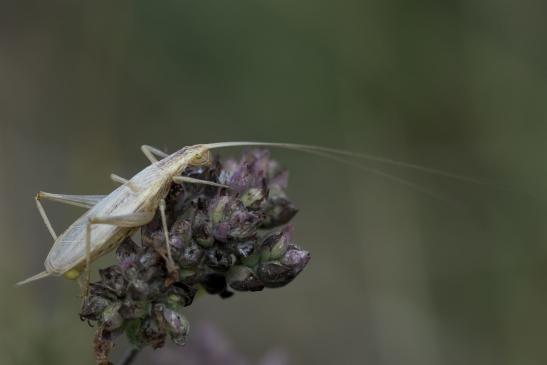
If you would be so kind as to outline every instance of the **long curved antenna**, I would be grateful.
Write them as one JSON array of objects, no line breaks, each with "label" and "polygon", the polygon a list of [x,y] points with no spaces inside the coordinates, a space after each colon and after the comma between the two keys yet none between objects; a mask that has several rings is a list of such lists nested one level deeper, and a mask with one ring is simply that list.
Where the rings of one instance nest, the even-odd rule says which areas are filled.
[{"label": "long curved antenna", "polygon": [[309,153],[323,157],[352,167],[366,172],[374,174],[386,179],[390,180],[408,187],[416,191],[453,206],[461,206],[461,204],[448,196],[425,188],[419,184],[413,182],[385,172],[381,170],[362,165],[358,163],[325,153],[316,151],[307,150]]},{"label": "long curved antenna", "polygon": [[358,153],[350,151],[331,148],[313,145],[286,143],[264,142],[240,141],[233,142],[222,142],[205,144],[209,149],[213,149],[226,147],[253,146],[276,147],[285,149],[302,151],[307,153],[322,152],[322,156],[330,155],[345,156],[365,160],[372,161],[415,170],[420,171],[434,175],[445,177],[473,184],[488,185],[492,183],[475,178],[446,171],[405,162],[377,156],[370,154]]}]

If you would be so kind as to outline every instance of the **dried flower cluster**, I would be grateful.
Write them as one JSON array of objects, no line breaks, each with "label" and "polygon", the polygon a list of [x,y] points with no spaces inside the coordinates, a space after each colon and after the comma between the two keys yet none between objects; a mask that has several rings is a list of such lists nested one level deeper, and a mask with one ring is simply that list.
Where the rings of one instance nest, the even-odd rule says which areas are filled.
[{"label": "dried flower cluster", "polygon": [[[96,325],[95,352],[99,364],[109,364],[108,354],[117,336],[125,332],[132,344],[140,348],[149,345],[155,348],[162,347],[168,335],[175,344],[184,345],[190,327],[183,313],[183,308],[191,304],[198,289],[227,298],[235,291],[257,291],[284,286],[294,279],[305,267],[310,257],[309,253],[292,243],[289,225],[277,231],[272,230],[288,223],[297,211],[285,193],[289,174],[270,158],[268,150],[248,150],[239,161],[229,160],[222,163],[217,159],[209,166],[187,168],[182,174],[198,179],[211,181],[226,185],[231,189],[195,184],[173,185],[166,199],[170,246],[168,251],[159,215],[149,224],[141,228],[141,243],[126,239],[116,251],[118,264],[99,271],[101,280],[90,284],[89,294],[83,300],[80,317]],[[169,266],[169,255],[174,259],[175,267]]]}]

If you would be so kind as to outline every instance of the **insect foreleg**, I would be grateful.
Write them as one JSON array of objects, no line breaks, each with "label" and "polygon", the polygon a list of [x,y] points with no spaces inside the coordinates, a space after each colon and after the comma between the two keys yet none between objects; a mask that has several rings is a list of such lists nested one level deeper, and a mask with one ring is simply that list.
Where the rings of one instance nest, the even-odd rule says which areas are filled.
[{"label": "insect foreleg", "polygon": [[169,155],[168,154],[152,146],[146,145],[141,145],[141,150],[151,163],[159,162],[158,161],[156,157],[157,156],[163,158],[167,157]]},{"label": "insect foreleg", "polygon": [[221,184],[210,181],[197,179],[185,176],[176,176],[174,177],[173,178],[173,182],[179,184],[190,183],[207,185],[230,189],[230,187],[226,185]]}]

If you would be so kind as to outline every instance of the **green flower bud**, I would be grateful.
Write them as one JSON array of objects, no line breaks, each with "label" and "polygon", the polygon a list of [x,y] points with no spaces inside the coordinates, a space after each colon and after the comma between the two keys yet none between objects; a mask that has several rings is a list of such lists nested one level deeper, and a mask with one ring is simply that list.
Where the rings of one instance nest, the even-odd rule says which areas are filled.
[{"label": "green flower bud", "polygon": [[233,198],[229,196],[220,196],[211,206],[211,211],[210,213],[212,225],[216,225],[228,219],[231,214],[231,205]]},{"label": "green flower bud", "polygon": [[203,238],[197,238],[196,241],[199,245],[205,248],[208,248],[212,246],[214,242],[214,237],[211,235],[208,236]]},{"label": "green flower bud", "polygon": [[229,271],[226,277],[227,284],[235,290],[242,291],[258,291],[263,290],[264,286],[249,267],[243,266],[233,266]]},{"label": "green flower bud", "polygon": [[180,282],[176,282],[168,289],[168,293],[167,297],[165,301],[166,305],[172,308],[183,306],[181,307],[187,306],[191,304],[197,291],[194,287]]},{"label": "green flower bud", "polygon": [[121,303],[117,302],[119,303],[115,303],[108,305],[102,313],[102,317],[101,321],[105,329],[109,331],[112,331],[119,328],[123,325],[123,318],[119,312],[119,310],[121,307]]},{"label": "green flower bud", "polygon": [[252,268],[256,267],[260,261],[261,256],[259,253],[255,253],[250,256],[246,257],[241,260],[241,263],[246,266]]},{"label": "green flower bud", "polygon": [[265,198],[265,192],[263,188],[250,188],[241,195],[241,200],[245,207],[254,210],[259,209],[260,205]]},{"label": "green flower bud", "polygon": [[282,257],[286,253],[289,242],[289,231],[283,231],[271,234],[265,238],[261,245],[261,260],[264,261],[276,260]]}]

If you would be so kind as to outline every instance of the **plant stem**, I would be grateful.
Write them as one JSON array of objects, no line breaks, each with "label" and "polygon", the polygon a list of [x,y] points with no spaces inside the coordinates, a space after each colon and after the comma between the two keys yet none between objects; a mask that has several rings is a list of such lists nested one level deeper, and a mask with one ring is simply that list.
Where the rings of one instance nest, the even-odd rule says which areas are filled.
[{"label": "plant stem", "polygon": [[140,350],[137,348],[133,347],[127,351],[124,355],[122,359],[118,364],[119,365],[128,365],[132,363]]}]

